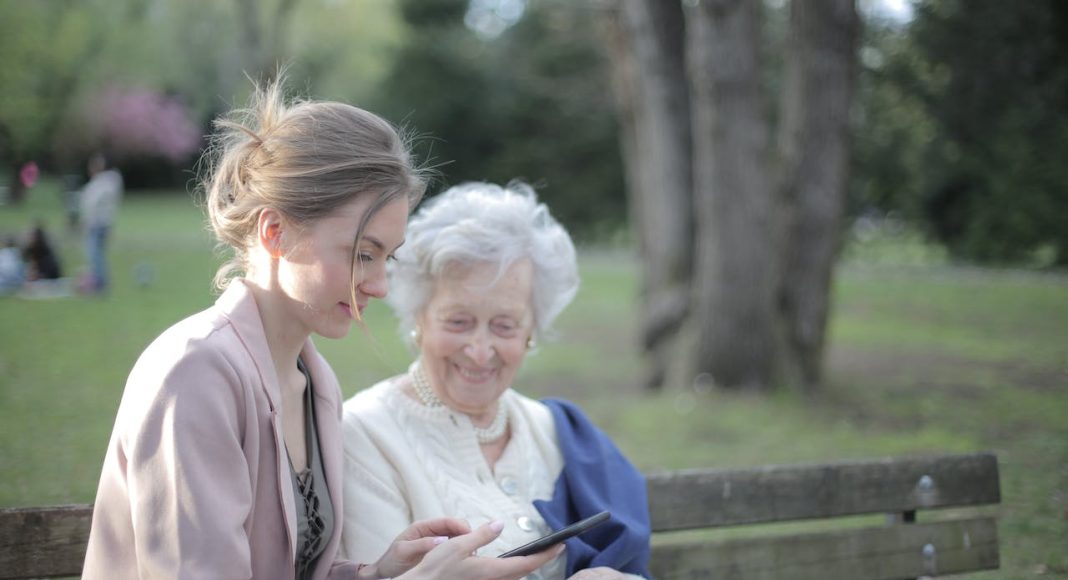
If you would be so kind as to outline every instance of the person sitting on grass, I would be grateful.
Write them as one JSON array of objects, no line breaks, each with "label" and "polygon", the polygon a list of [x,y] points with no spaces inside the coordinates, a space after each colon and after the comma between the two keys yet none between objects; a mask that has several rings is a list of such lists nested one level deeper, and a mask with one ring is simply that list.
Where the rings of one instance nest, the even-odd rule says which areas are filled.
[{"label": "person sitting on grass", "polygon": [[38,222],[29,231],[27,242],[23,248],[23,259],[26,265],[26,280],[32,282],[43,280],[56,280],[62,278],[62,270],[58,256],[42,223]]},{"label": "person sitting on grass", "polygon": [[11,294],[17,292],[22,286],[25,281],[25,265],[22,257],[22,253],[14,236],[8,236],[5,240],[4,245],[0,250],[0,294]]}]

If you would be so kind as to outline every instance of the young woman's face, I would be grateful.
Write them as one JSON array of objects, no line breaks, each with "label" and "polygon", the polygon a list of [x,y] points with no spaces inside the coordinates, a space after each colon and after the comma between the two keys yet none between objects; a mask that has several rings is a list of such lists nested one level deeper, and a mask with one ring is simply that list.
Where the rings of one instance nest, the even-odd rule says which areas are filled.
[{"label": "young woman's face", "polygon": [[473,416],[492,411],[497,400],[511,385],[525,357],[527,341],[532,336],[534,320],[532,305],[533,266],[528,259],[514,262],[498,279],[497,264],[457,265],[447,269],[435,283],[433,294],[418,321],[421,328],[420,350],[423,367],[434,391],[445,404]]},{"label": "young woman's face", "polygon": [[333,213],[311,224],[295,234],[296,240],[279,260],[278,273],[279,285],[292,316],[303,326],[303,330],[329,338],[342,338],[347,335],[356,311],[362,312],[371,298],[382,298],[387,294],[386,262],[403,242],[408,214],[408,201],[403,198],[391,202],[379,210],[368,223],[356,251],[355,281],[356,287],[356,303],[352,304],[352,259],[356,232],[370,204],[374,201],[372,196],[361,196]]}]

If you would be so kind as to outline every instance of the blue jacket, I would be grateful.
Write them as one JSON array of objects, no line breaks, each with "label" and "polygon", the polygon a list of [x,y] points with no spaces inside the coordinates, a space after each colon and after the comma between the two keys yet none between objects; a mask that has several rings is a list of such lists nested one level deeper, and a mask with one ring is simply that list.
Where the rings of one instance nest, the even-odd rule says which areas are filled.
[{"label": "blue jacket", "polygon": [[610,520],[566,541],[567,549],[567,576],[586,568],[605,566],[624,572],[650,577],[647,569],[650,555],[650,521],[644,476],[628,461],[608,437],[593,424],[577,406],[562,399],[544,399],[543,403],[547,405],[553,414],[558,440],[564,460],[564,467],[556,483],[551,501],[534,501],[535,506],[552,529],[557,530],[604,510],[612,512]]}]

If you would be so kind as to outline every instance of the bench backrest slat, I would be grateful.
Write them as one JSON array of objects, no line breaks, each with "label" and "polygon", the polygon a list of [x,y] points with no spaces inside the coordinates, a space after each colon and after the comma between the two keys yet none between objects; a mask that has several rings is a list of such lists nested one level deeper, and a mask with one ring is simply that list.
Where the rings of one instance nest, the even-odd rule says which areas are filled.
[{"label": "bench backrest slat", "polygon": [[981,505],[999,503],[1000,495],[996,456],[989,453],[966,455],[896,458],[817,465],[785,466],[767,466],[748,469],[683,471],[649,476],[648,481],[653,531],[665,531],[835,517],[861,514],[903,512],[918,509]]},{"label": "bench backrest slat", "polygon": [[92,505],[73,505],[69,506],[52,506],[45,508],[28,508],[0,509],[0,578],[21,578],[78,575],[81,571],[86,549],[91,521]]},{"label": "bench backrest slat", "polygon": [[995,520],[987,518],[914,524],[783,536],[747,538],[712,544],[696,542],[680,545],[654,545],[650,572],[659,580],[702,578],[717,579],[743,578],[747,580],[811,580],[831,578],[847,578],[855,580],[880,580],[956,574],[997,568],[999,564],[998,538]]}]

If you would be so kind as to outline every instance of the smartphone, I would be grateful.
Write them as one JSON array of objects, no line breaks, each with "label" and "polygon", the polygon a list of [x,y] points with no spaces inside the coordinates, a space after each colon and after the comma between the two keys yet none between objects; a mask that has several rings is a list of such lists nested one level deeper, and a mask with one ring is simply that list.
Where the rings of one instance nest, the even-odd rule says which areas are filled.
[{"label": "smartphone", "polygon": [[543,551],[554,545],[586,531],[608,520],[610,516],[610,511],[603,511],[599,513],[519,547],[500,555],[499,557],[527,556]]}]

